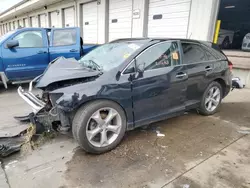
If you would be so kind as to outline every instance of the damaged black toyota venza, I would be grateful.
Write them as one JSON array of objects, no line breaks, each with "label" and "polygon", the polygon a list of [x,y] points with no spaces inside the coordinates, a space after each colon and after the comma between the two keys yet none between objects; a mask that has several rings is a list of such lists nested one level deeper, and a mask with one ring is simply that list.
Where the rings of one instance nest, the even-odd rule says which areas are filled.
[{"label": "damaged black toyota venza", "polygon": [[[119,144],[127,130],[131,130],[137,127],[182,114],[188,109],[197,109],[202,115],[210,115],[216,112],[223,98],[229,93],[231,86],[231,71],[232,65],[219,49],[212,44],[192,40],[172,39],[120,39],[96,48],[79,60],[60,58],[51,62],[44,74],[32,81],[27,93],[20,86],[17,93],[33,108],[32,122],[48,129],[56,129],[61,132],[66,133],[72,131],[74,137],[82,148],[91,153],[102,153],[111,150]],[[43,90],[42,96],[38,97],[31,93],[32,86],[36,81],[36,88]]]}]

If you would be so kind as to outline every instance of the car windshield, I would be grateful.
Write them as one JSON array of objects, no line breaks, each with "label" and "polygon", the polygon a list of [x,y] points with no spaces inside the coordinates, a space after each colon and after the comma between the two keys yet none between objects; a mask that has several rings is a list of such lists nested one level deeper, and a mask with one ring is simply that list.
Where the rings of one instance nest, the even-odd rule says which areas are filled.
[{"label": "car windshield", "polygon": [[129,42],[125,41],[126,42],[109,43],[98,47],[87,54],[80,59],[79,61],[83,66],[91,68],[95,70],[103,71],[107,71],[112,69],[118,66],[144,44],[145,44],[145,41],[136,42],[134,41]]},{"label": "car windshield", "polygon": [[16,31],[11,31],[9,32],[4,35],[0,37],[0,43],[6,39]]}]

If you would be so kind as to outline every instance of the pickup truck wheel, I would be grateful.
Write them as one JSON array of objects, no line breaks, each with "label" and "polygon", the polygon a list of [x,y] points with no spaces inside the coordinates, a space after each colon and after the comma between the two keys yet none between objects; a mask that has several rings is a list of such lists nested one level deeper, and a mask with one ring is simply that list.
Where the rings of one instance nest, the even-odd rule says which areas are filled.
[{"label": "pickup truck wheel", "polygon": [[77,141],[80,146],[86,151],[90,153],[98,154],[106,152],[111,150],[117,146],[121,141],[125,133],[126,129],[126,117],[124,112],[122,108],[117,104],[113,102],[104,100],[92,102],[86,105],[81,107],[76,113],[75,117],[74,117],[72,126],[73,136]]},{"label": "pickup truck wheel", "polygon": [[217,82],[212,82],[207,88],[204,93],[198,111],[200,114],[208,116],[208,115],[212,115],[217,112],[218,109],[221,103],[222,97],[222,89],[221,85]]}]

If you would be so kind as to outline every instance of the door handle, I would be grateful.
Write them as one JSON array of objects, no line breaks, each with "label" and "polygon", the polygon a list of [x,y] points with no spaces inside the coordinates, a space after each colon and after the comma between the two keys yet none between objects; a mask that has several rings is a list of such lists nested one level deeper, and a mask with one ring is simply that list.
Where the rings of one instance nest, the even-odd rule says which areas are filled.
[{"label": "door handle", "polygon": [[45,51],[38,51],[37,54],[44,54],[48,52]]},{"label": "door handle", "polygon": [[211,71],[213,68],[209,66],[208,66],[206,67],[205,68],[206,71]]},{"label": "door handle", "polygon": [[70,52],[77,52],[79,51],[75,49],[71,49]]},{"label": "door handle", "polygon": [[176,76],[176,78],[182,78],[186,76],[187,76],[187,74],[182,72],[180,74],[179,72]]}]

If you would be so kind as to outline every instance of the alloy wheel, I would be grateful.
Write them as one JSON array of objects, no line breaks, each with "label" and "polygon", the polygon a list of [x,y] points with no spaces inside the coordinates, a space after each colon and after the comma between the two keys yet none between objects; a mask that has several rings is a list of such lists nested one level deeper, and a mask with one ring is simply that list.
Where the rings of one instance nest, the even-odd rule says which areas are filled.
[{"label": "alloy wheel", "polygon": [[98,110],[92,114],[88,121],[86,131],[86,135],[88,140],[93,146],[98,147],[105,147],[113,143],[117,138],[121,130],[122,124],[122,120],[120,115],[115,109],[107,107],[108,108],[103,108]]},{"label": "alloy wheel", "polygon": [[215,86],[211,88],[210,88],[207,95],[205,99],[205,107],[207,111],[211,112],[215,110],[218,106],[220,102],[221,98],[221,93],[219,88]]}]

